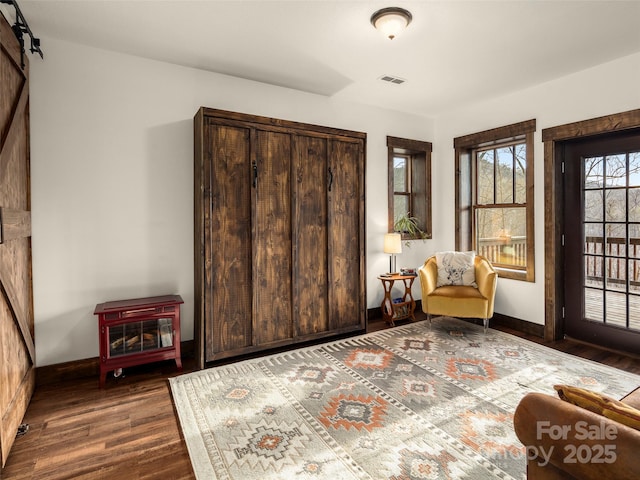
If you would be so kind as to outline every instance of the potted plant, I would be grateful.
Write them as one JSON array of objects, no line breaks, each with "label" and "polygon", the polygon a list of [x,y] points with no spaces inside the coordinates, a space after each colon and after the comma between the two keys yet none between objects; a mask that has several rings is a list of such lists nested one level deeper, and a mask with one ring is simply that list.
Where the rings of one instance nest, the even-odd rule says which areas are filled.
[{"label": "potted plant", "polygon": [[409,246],[408,240],[417,239],[421,239],[423,240],[427,238],[427,234],[419,227],[417,218],[410,216],[407,212],[396,219],[394,225],[394,231],[401,233],[403,237],[406,241],[406,245]]}]

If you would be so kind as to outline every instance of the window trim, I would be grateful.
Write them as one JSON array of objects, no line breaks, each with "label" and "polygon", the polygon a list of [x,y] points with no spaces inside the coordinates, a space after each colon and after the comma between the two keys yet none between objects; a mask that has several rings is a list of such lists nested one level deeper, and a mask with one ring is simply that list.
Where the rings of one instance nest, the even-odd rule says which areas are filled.
[{"label": "window trim", "polygon": [[[432,143],[390,136],[387,136],[388,159],[388,232],[394,232],[394,185],[393,181],[394,163],[394,157],[398,155],[408,156],[410,160],[411,170],[408,174],[409,183],[408,187],[411,197],[409,204],[415,206],[414,192],[423,189],[426,202],[424,209],[424,217],[421,213],[409,212],[413,216],[419,218],[421,225],[424,225],[425,239],[432,239],[432,201],[431,178],[431,163]],[[424,177],[414,177],[414,162],[424,160]],[[405,240],[419,239],[423,237],[411,236],[403,233],[401,237]]]},{"label": "window trim", "polygon": [[454,138],[455,160],[455,245],[456,250],[470,250],[474,248],[475,242],[474,224],[475,200],[475,150],[485,147],[506,145],[515,141],[523,141],[526,145],[526,215],[527,249],[526,269],[518,270],[494,266],[500,277],[531,282],[535,282],[535,241],[534,174],[534,133],[536,129],[536,119],[525,121],[460,137]]}]

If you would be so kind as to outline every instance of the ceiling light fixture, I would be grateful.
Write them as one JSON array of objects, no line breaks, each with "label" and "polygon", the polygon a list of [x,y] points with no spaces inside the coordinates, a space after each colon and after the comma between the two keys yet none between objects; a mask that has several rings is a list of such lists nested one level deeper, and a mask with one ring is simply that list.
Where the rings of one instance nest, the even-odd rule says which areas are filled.
[{"label": "ceiling light fixture", "polygon": [[387,37],[392,40],[406,28],[412,22],[412,16],[410,12],[404,9],[397,7],[389,7],[377,11],[372,15],[371,20],[372,25],[383,33]]}]

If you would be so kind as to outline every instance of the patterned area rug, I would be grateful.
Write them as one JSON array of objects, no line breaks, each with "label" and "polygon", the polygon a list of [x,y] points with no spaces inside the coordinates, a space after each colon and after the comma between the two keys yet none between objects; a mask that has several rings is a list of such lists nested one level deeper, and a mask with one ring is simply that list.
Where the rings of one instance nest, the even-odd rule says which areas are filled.
[{"label": "patterned area rug", "polygon": [[526,392],[537,391],[556,395],[552,387],[556,382],[581,386],[619,398],[640,384],[640,377],[575,357],[491,329],[485,334],[482,327],[451,318],[438,318],[430,329],[428,322],[419,322],[344,340],[183,375],[170,380],[173,396],[197,479],[388,479],[392,480],[525,478],[525,450],[513,431],[513,411]]}]

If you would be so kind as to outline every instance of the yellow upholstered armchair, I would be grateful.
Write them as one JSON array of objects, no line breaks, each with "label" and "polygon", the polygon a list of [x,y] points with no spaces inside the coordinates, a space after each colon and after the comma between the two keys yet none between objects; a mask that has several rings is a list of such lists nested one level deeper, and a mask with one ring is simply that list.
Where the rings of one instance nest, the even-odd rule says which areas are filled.
[{"label": "yellow upholstered armchair", "polygon": [[[485,257],[468,252],[442,252],[428,258],[419,270],[422,293],[422,308],[431,323],[432,315],[465,318],[482,318],[485,330],[488,328],[489,319],[493,316],[495,295],[497,283],[497,274],[491,264]],[[453,263],[445,263],[453,258],[458,259]],[[466,269],[463,265],[465,261],[469,263]]]}]

